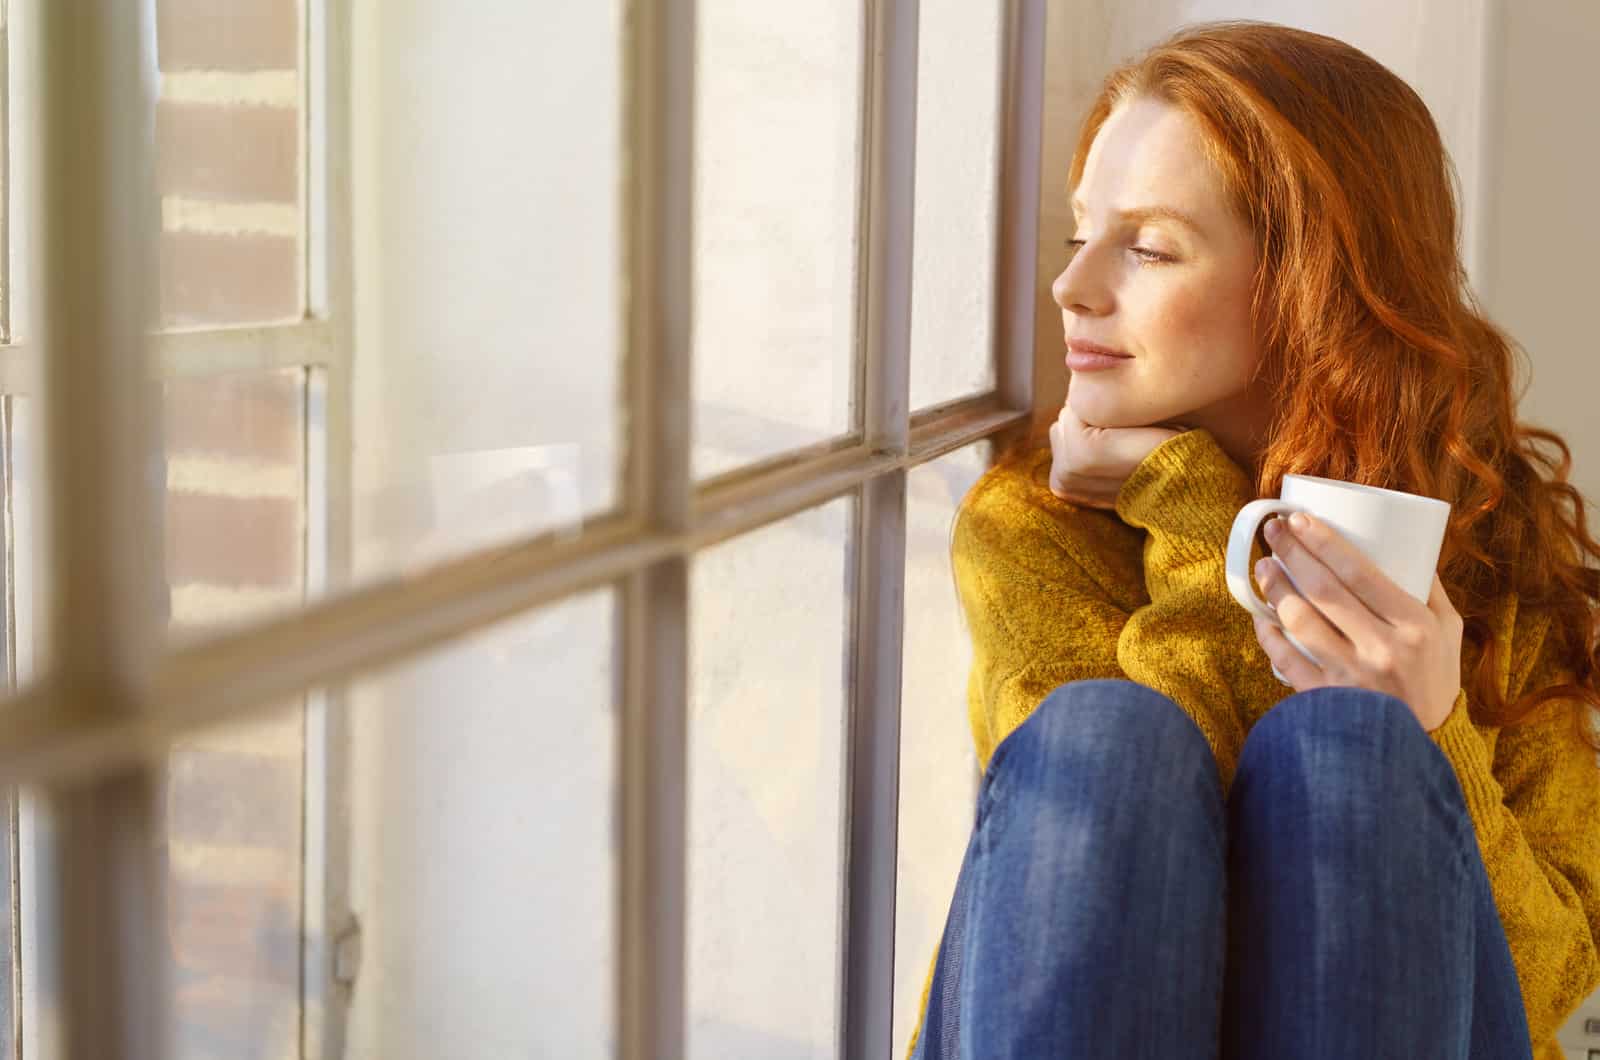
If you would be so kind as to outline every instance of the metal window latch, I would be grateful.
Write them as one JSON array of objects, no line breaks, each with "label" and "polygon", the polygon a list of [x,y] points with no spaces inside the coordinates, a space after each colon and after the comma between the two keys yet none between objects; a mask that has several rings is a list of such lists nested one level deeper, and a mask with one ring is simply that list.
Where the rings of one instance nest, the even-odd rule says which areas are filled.
[{"label": "metal window latch", "polygon": [[358,918],[352,912],[346,925],[333,940],[332,963],[332,980],[340,986],[348,989],[353,987],[358,975],[361,958],[361,930]]}]

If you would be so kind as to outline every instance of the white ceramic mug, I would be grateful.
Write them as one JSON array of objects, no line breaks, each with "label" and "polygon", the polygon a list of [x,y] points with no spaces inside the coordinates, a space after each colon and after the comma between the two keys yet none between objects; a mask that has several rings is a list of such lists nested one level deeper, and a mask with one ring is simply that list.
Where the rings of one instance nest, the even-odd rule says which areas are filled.
[{"label": "white ceramic mug", "polygon": [[[1252,545],[1262,521],[1272,515],[1304,511],[1333,527],[1371,559],[1389,578],[1420,601],[1427,602],[1451,509],[1449,502],[1423,496],[1332,479],[1290,474],[1284,476],[1280,498],[1264,498],[1249,502],[1238,512],[1232,525],[1226,557],[1226,577],[1229,590],[1242,606],[1277,626],[1301,653],[1316,663],[1315,655],[1283,628],[1274,608],[1255,593],[1249,570]],[[1298,592],[1299,588],[1286,566],[1272,555]],[[1290,683],[1274,665],[1271,672],[1286,685]]]}]

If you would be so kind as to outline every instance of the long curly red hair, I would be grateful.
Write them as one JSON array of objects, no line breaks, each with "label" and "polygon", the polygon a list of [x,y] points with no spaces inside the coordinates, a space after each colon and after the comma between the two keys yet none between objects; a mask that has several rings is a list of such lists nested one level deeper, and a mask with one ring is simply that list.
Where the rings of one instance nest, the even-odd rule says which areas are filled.
[{"label": "long curly red hair", "polygon": [[[1233,206],[1255,232],[1259,257],[1252,296],[1262,349],[1258,374],[1270,382],[1276,411],[1255,484],[1258,496],[1278,496],[1283,475],[1293,473],[1353,481],[1448,500],[1452,511],[1440,558],[1440,578],[1464,623],[1463,656],[1477,659],[1467,690],[1475,719],[1501,727],[1516,725],[1551,698],[1571,701],[1578,736],[1600,752],[1600,739],[1586,725],[1585,704],[1600,711],[1596,679],[1596,599],[1600,597],[1600,572],[1586,561],[1600,552],[1587,530],[1582,493],[1567,481],[1572,452],[1560,435],[1516,420],[1512,355],[1528,355],[1489,320],[1472,292],[1458,252],[1457,175],[1429,110],[1413,89],[1372,57],[1335,38],[1271,23],[1231,20],[1190,25],[1109,75],[1081,127],[1068,180],[1076,188],[1095,134],[1117,105],[1132,98],[1153,98],[1180,107],[1195,119]],[[1572,683],[1528,690],[1513,704],[1499,692],[1491,617],[1507,593],[1518,593],[1520,611],[1552,611],[1551,633],[1571,667]],[[1049,420],[1041,420],[1013,455],[1036,450]],[[1559,449],[1559,459],[1536,448],[1539,441]]]}]

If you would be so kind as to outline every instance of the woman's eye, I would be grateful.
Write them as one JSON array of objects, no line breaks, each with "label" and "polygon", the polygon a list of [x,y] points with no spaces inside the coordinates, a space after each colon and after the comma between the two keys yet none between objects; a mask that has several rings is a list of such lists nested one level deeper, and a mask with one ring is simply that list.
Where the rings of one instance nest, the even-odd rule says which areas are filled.
[{"label": "woman's eye", "polygon": [[[1171,259],[1168,255],[1142,247],[1134,246],[1128,249],[1133,254],[1143,263],[1151,264],[1170,261]],[[1068,239],[1065,243],[1069,259],[1087,242],[1081,239]]]}]

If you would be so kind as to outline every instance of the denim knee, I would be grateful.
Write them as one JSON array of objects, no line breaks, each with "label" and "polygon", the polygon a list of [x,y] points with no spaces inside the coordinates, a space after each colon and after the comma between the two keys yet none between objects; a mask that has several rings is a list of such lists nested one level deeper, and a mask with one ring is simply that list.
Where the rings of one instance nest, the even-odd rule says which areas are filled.
[{"label": "denim knee", "polygon": [[1362,776],[1375,786],[1420,773],[1439,785],[1455,782],[1453,768],[1404,701],[1390,694],[1348,686],[1328,686],[1294,694],[1278,703],[1250,729],[1240,760],[1238,774],[1265,769],[1337,768],[1339,773],[1353,781]]},{"label": "denim knee", "polygon": [[1098,754],[1113,748],[1118,759],[1147,763],[1192,755],[1215,768],[1214,759],[1203,734],[1194,721],[1168,696],[1129,679],[1082,679],[1061,685],[1048,694],[1028,717],[1001,742],[990,762],[990,772],[1018,751],[1028,752],[1028,757],[1053,760],[1086,752]]},{"label": "denim knee", "polygon": [[1327,686],[1293,694],[1272,707],[1250,730],[1244,750],[1244,756],[1279,753],[1314,742],[1320,752],[1336,752],[1352,747],[1352,735],[1379,733],[1386,745],[1406,746],[1413,736],[1426,741],[1426,734],[1404,701],[1390,694],[1355,687]]}]

